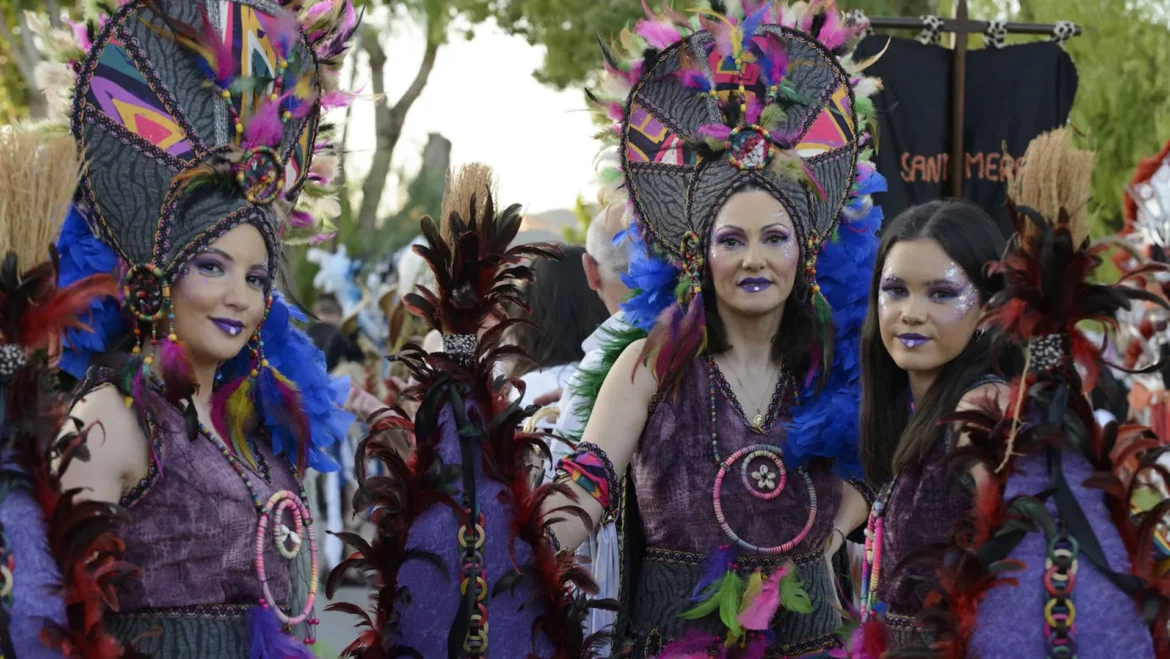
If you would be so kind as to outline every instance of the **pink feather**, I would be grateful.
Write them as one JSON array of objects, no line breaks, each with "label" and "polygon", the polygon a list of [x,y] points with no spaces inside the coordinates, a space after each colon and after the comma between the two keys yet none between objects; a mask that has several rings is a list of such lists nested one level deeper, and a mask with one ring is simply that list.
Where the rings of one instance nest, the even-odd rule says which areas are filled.
[{"label": "pink feather", "polygon": [[304,12],[302,20],[305,24],[310,24],[325,14],[334,10],[335,2],[323,1],[312,6]]},{"label": "pink feather", "polygon": [[622,121],[624,117],[624,110],[619,102],[612,102],[607,107],[607,116],[614,121]]},{"label": "pink feather", "polygon": [[[726,657],[726,650],[720,638],[695,631],[691,631],[678,640],[670,643],[664,648],[659,656],[663,659],[709,659],[713,657]],[[712,650],[720,652],[718,654],[711,654]]]},{"label": "pink feather", "polygon": [[752,96],[747,105],[747,110],[745,118],[748,124],[757,124],[763,108],[763,106],[758,97]]},{"label": "pink feather", "polygon": [[64,21],[70,28],[73,36],[78,46],[85,51],[89,51],[92,47],[92,43],[89,38],[87,27],[83,24],[66,18]]},{"label": "pink feather", "polygon": [[246,376],[241,376],[235,380],[219,386],[213,390],[211,398],[211,414],[213,426],[220,437],[226,440],[230,437],[227,416],[227,403],[233,393],[244,383]]},{"label": "pink feather", "polygon": [[218,86],[227,89],[235,75],[235,65],[231,46],[225,43],[219,32],[212,23],[205,6],[200,5],[200,9],[202,24],[202,44],[207,51],[205,55],[214,73]]},{"label": "pink feather", "polygon": [[682,84],[686,87],[704,92],[709,92],[711,88],[711,84],[708,78],[700,69],[688,68],[679,70]]},{"label": "pink feather", "polygon": [[280,118],[282,102],[291,92],[287,92],[278,101],[265,101],[250,119],[245,129],[243,148],[248,149],[258,146],[266,146],[273,147],[279,145],[283,137],[284,125]]},{"label": "pink feather", "polygon": [[764,631],[769,629],[772,619],[780,607],[780,582],[789,569],[785,566],[776,570],[763,585],[759,594],[746,610],[740,613],[737,618],[740,624],[747,630]]},{"label": "pink feather", "polygon": [[291,54],[299,36],[299,25],[295,16],[288,12],[282,12],[276,16],[271,16],[262,12],[257,12],[257,16],[270,42],[276,45],[281,56],[287,59]]},{"label": "pink feather", "polygon": [[846,43],[851,36],[851,28],[845,24],[841,17],[840,13],[830,7],[826,12],[826,20],[818,36],[819,41],[827,48],[831,51],[838,49]]},{"label": "pink feather", "polygon": [[162,341],[157,351],[160,364],[160,369],[166,393],[166,397],[172,404],[176,404],[194,394],[195,390],[194,368],[189,353],[182,344],[167,338]]},{"label": "pink feather", "polygon": [[315,223],[313,217],[307,212],[299,210],[293,210],[288,217],[288,222],[291,227],[300,229],[305,228],[311,228]]},{"label": "pink feather", "polygon": [[722,124],[705,124],[698,127],[696,134],[700,137],[709,137],[720,140],[726,141],[730,138],[731,128]]},{"label": "pink feather", "polygon": [[677,28],[666,22],[656,20],[652,21],[647,20],[638,22],[636,32],[646,40],[649,45],[655,48],[663,49],[681,40],[682,37]]},{"label": "pink feather", "polygon": [[808,166],[807,162],[802,159],[801,164],[804,171],[808,179],[817,191],[821,200],[826,200],[827,196],[824,189]]},{"label": "pink feather", "polygon": [[348,106],[352,100],[352,95],[347,92],[336,90],[324,94],[321,98],[321,107],[323,111],[336,108],[340,108]]}]

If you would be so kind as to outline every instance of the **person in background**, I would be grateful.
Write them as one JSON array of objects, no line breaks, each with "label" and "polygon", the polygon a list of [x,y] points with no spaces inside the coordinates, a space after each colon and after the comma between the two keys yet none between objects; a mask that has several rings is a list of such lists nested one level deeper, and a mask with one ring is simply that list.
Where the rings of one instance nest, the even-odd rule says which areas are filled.
[{"label": "person in background", "polygon": [[343,316],[343,310],[336,296],[331,293],[323,293],[317,299],[313,307],[313,314],[321,322],[329,325],[338,326],[341,324]]},{"label": "person in background", "polygon": [[535,280],[525,288],[529,324],[519,325],[515,331],[515,342],[523,348],[528,357],[515,365],[512,376],[519,376],[526,384],[525,399],[531,401],[535,395],[563,387],[584,355],[582,344],[608,316],[607,307],[595,292],[587,275],[589,255],[580,246],[565,246],[561,257],[556,259],[538,259],[532,264]]},{"label": "person in background", "polygon": [[[629,268],[630,256],[628,242],[615,238],[625,227],[626,212],[623,205],[611,205],[600,212],[589,225],[582,262],[589,285],[601,300],[610,314],[580,345],[584,355],[565,387],[550,393],[558,394],[555,404],[558,416],[549,445],[552,455],[545,474],[546,481],[553,478],[552,466],[572,451],[572,445],[561,438],[579,437],[585,428],[579,408],[586,399],[582,395],[588,372],[601,367],[605,353],[603,340],[631,330],[620,308],[620,303],[630,292],[623,279]],[[619,556],[616,529],[613,522],[609,521],[598,528],[578,550],[578,555],[588,559],[587,564],[599,588],[598,598],[618,598]],[[615,612],[595,608],[586,619],[586,635],[612,629],[616,618]],[[599,654],[605,654],[606,648],[599,648]],[[537,396],[536,403],[544,402]]]}]

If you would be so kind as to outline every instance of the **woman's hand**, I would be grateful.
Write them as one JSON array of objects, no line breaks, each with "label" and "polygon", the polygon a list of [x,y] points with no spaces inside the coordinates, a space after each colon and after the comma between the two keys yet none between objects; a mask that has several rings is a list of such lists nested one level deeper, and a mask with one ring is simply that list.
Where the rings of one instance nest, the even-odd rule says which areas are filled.
[{"label": "woman's hand", "polygon": [[349,393],[343,407],[346,410],[354,414],[364,421],[368,421],[373,415],[382,410],[389,408],[386,404],[373,395],[358,387],[351,382]]}]

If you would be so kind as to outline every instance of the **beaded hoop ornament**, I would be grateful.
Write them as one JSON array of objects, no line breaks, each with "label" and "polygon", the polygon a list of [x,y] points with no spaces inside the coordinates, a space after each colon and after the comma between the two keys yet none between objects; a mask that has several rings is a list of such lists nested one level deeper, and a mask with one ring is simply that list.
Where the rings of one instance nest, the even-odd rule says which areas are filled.
[{"label": "beaded hoop ornament", "polygon": [[[780,495],[784,489],[787,479],[786,473],[779,448],[763,444],[757,444],[740,449],[728,457],[720,467],[715,479],[712,493],[715,515],[720,527],[726,536],[738,546],[748,551],[772,555],[786,553],[806,538],[814,525],[817,513],[817,498],[815,488],[811,478],[803,468],[797,470],[804,480],[809,495],[809,513],[804,527],[790,540],[780,545],[765,547],[752,544],[741,538],[729,525],[724,514],[721,498],[723,481],[727,473],[742,459],[741,476],[745,489],[754,497],[765,500],[770,500]],[[764,457],[777,465],[780,475],[779,484],[773,483],[771,488],[767,487],[770,481],[762,469],[756,472],[762,475],[755,480],[763,484],[759,487],[754,487],[748,479],[749,464],[757,457]]]},{"label": "beaded hoop ornament", "polygon": [[[263,589],[262,607],[272,608],[282,624],[292,627],[308,620],[315,601],[318,584],[317,546],[314,532],[309,532],[308,538],[311,566],[308,596],[300,613],[294,617],[287,615],[277,606],[268,584],[264,561],[264,546],[267,539],[270,520],[276,519],[280,526],[274,528],[274,541],[282,556],[290,560],[296,558],[300,552],[305,524],[312,525],[311,516],[304,502],[289,490],[281,490],[272,494],[263,508],[257,527],[254,560],[258,577]],[[279,521],[285,511],[292,511],[295,529],[290,533],[284,524]],[[287,545],[288,538],[296,536],[292,548]]]},{"label": "beaded hoop ornament", "polygon": [[153,324],[159,320],[170,305],[170,287],[165,278],[162,268],[153,264],[143,264],[130,267],[123,280],[124,304],[129,313],[142,323]]},{"label": "beaded hoop ornament", "polygon": [[233,167],[236,179],[244,197],[251,203],[258,205],[267,205],[276,201],[284,188],[283,166],[280,158],[276,151],[268,147],[256,147],[245,152],[240,162]]}]

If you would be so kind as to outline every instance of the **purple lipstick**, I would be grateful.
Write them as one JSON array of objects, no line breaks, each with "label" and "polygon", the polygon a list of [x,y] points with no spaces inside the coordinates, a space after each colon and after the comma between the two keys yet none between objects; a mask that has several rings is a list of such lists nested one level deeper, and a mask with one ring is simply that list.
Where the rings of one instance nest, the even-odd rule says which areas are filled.
[{"label": "purple lipstick", "polygon": [[930,340],[930,339],[922,335],[914,333],[904,333],[906,334],[901,334],[897,337],[903,344],[906,348],[911,349],[921,346]]},{"label": "purple lipstick", "polygon": [[759,292],[765,290],[773,284],[768,279],[758,278],[745,278],[738,283],[738,286],[742,289],[750,293]]},{"label": "purple lipstick", "polygon": [[221,318],[211,318],[212,322],[225,333],[232,337],[236,337],[240,335],[244,329],[244,325],[242,322],[234,320]]}]

